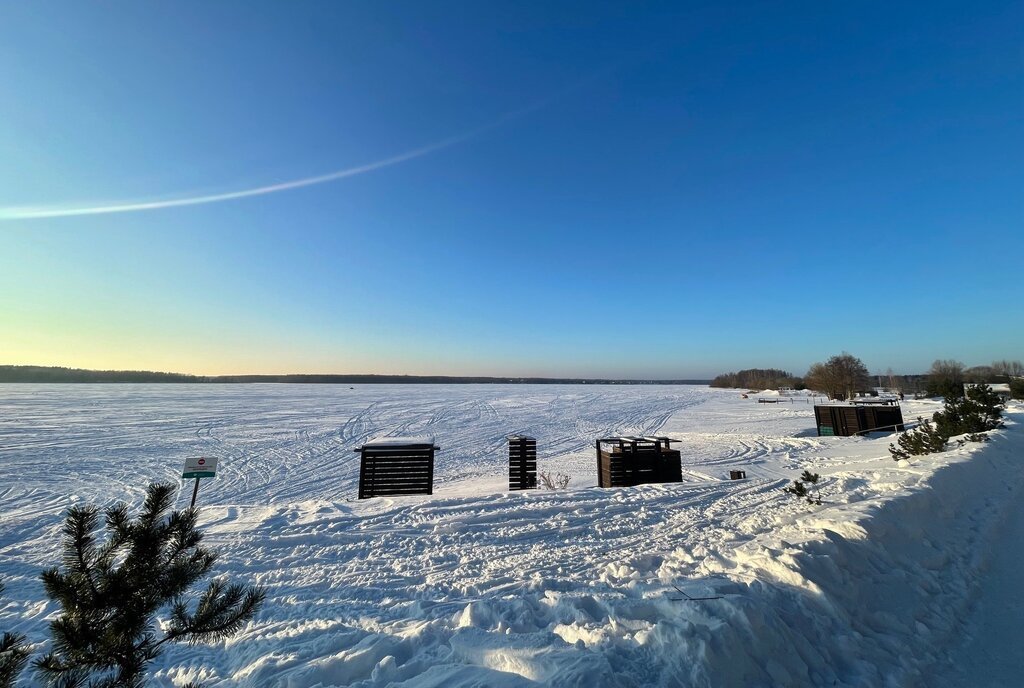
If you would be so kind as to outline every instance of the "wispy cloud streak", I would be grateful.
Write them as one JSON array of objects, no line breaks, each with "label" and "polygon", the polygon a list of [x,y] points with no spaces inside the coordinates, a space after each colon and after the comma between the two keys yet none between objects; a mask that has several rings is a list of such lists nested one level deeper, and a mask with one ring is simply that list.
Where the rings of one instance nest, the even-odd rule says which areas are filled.
[{"label": "wispy cloud streak", "polygon": [[262,186],[220,193],[197,195],[159,200],[139,200],[72,206],[8,207],[0,209],[0,221],[41,219],[135,212],[214,203],[270,194],[327,183],[390,167],[434,153],[471,139],[546,105],[553,98],[547,98],[523,108],[507,113],[494,121],[466,132],[396,155],[359,166],[351,167],[319,175]]}]

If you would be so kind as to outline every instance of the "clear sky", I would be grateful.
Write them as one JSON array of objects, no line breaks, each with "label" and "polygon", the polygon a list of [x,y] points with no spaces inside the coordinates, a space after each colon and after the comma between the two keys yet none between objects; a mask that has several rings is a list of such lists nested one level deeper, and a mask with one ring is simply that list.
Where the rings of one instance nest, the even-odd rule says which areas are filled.
[{"label": "clear sky", "polygon": [[632,377],[702,377],[745,367],[782,367],[802,374],[808,364],[847,349],[876,371],[920,372],[939,356],[976,364],[1024,355],[1024,3],[879,3],[245,2],[6,2],[0,13],[0,362],[201,373],[357,372]]}]

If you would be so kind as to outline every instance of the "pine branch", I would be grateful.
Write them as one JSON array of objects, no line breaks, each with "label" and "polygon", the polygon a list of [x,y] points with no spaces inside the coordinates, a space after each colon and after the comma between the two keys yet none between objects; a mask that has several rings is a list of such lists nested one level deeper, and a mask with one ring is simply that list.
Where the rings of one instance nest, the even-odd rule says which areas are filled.
[{"label": "pine branch", "polygon": [[76,507],[70,509],[62,532],[65,536],[64,559],[65,567],[69,569],[69,577],[72,581],[80,580],[86,584],[90,593],[95,597],[99,594],[91,573],[91,567],[95,554],[95,539],[93,535],[98,523],[98,511],[94,506]]},{"label": "pine branch", "polygon": [[184,608],[176,605],[175,614],[172,618],[172,627],[165,638],[161,643],[182,638],[191,644],[227,637],[239,630],[244,623],[252,618],[265,601],[266,590],[259,586],[250,588],[236,584],[228,585],[219,579],[211,582],[200,599],[194,614],[188,615]]},{"label": "pine branch", "polygon": [[25,635],[5,632],[0,639],[0,688],[7,688],[14,685],[16,679],[28,661],[29,651],[25,643]]}]

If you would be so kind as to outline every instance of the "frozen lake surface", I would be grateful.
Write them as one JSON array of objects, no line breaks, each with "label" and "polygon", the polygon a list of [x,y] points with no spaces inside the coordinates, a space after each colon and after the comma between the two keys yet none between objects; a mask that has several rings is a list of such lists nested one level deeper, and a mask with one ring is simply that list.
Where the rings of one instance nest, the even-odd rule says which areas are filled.
[{"label": "frozen lake surface", "polygon": [[572,472],[575,486],[597,484],[592,449],[595,438],[625,434],[649,434],[660,430],[671,416],[723,393],[699,386],[469,385],[241,385],[0,385],[0,476],[13,478],[61,466],[49,485],[60,495],[140,492],[149,479],[177,480],[185,456],[212,455],[221,459],[219,477],[202,485],[206,503],[264,504],[314,499],[343,500],[355,498],[359,463],[353,449],[377,435],[431,435],[442,448],[437,458],[436,489],[441,495],[482,480],[498,491],[507,481],[507,435],[522,433],[537,437],[541,465]]},{"label": "frozen lake surface", "polygon": [[[0,385],[0,575],[9,585],[0,607],[0,631],[21,631],[38,643],[55,608],[42,594],[38,573],[57,562],[61,514],[74,502],[136,501],[150,480],[178,481],[185,456],[212,455],[221,460],[218,478],[203,481],[199,503],[208,542],[223,552],[217,570],[269,587],[268,606],[237,637],[213,647],[172,646],[156,663],[154,685],[173,686],[197,679],[212,687],[501,686],[938,685],[950,672],[929,676],[961,638],[984,570],[992,558],[994,534],[1016,507],[1024,480],[1020,407],[1011,410],[1009,427],[986,445],[973,444],[898,467],[887,455],[888,438],[816,438],[811,403],[759,404],[736,393],[696,386],[456,385]],[[356,501],[358,457],[351,449],[379,435],[433,435],[440,446],[434,496]],[[684,483],[605,490],[596,488],[593,442],[597,437],[654,433],[674,437],[683,455]],[[506,436],[517,432],[538,437],[539,468],[570,474],[570,490],[507,493]],[[825,505],[812,508],[781,492],[805,467],[822,474]],[[906,403],[907,418],[936,410],[936,401]],[[725,481],[730,468],[746,469],[750,480]],[[721,598],[702,602],[680,602],[682,594]],[[985,629],[985,619],[974,618],[967,629]]]}]

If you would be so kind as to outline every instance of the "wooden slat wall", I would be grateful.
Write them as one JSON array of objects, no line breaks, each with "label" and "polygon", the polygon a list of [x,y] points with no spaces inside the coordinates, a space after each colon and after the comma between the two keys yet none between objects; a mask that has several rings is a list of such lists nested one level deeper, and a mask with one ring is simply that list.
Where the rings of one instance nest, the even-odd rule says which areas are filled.
[{"label": "wooden slat wall", "polygon": [[364,448],[361,452],[359,499],[381,496],[432,494],[434,450],[429,448],[394,448]]},{"label": "wooden slat wall", "polygon": [[535,489],[537,485],[536,438],[521,436],[509,437],[509,490]]},{"label": "wooden slat wall", "polygon": [[[899,406],[842,406],[822,405],[815,407],[815,416],[819,436],[832,434],[836,436],[850,436],[876,429],[880,431],[892,431],[894,427],[898,431],[904,430],[902,411]],[[833,433],[823,432],[823,428],[831,428]]]},{"label": "wooden slat wall", "polygon": [[879,428],[885,431],[892,431],[894,427],[896,431],[903,431],[905,428],[901,407],[897,406],[872,406],[874,407],[864,407],[865,417],[864,429]]},{"label": "wooden slat wall", "polygon": [[681,455],[679,451],[660,448],[638,448],[636,452],[630,451],[631,447],[627,444],[622,452],[617,452],[597,450],[599,486],[604,488],[611,487],[625,487],[643,484],[677,482],[682,482]]}]

